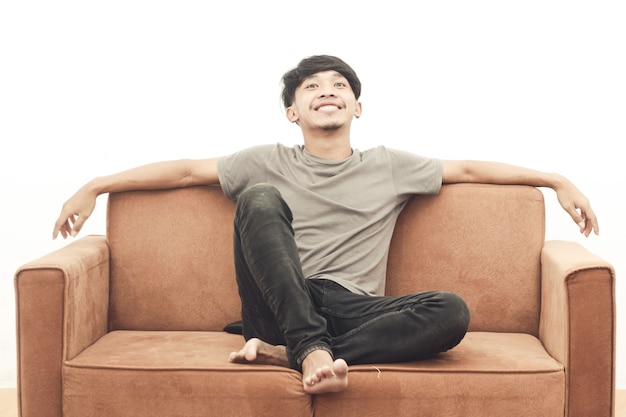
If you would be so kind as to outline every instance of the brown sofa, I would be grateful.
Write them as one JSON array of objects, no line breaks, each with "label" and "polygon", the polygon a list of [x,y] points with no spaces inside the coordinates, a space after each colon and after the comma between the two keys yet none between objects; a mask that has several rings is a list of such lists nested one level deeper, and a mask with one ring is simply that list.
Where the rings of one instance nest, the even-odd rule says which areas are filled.
[{"label": "brown sofa", "polygon": [[20,267],[16,274],[19,409],[22,417],[296,416],[391,416],[604,417],[613,415],[615,355],[615,275],[612,266],[574,242],[544,241],[544,201],[541,191],[525,186],[447,185],[438,196],[412,198],[399,219],[390,249],[387,291],[392,294],[438,289],[455,291],[466,299],[473,314],[469,333],[458,347],[433,359],[420,362],[350,366],[350,386],[342,393],[313,396],[303,393],[300,373],[276,366],[229,364],[228,353],[242,347],[242,337],[221,331],[225,325],[239,319],[240,303],[234,278],[231,245],[234,204],[223,196],[219,186],[112,194],[108,199],[107,236],[85,236],[57,251]]}]

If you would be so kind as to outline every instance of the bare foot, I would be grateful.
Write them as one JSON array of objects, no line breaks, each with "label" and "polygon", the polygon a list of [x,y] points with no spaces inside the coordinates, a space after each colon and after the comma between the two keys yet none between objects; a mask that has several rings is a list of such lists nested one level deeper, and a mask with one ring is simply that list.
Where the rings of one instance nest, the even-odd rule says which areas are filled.
[{"label": "bare foot", "polygon": [[252,338],[247,341],[241,350],[233,352],[229,355],[229,362],[236,363],[246,363],[265,364],[289,367],[289,363],[286,352],[286,348],[283,346],[275,346],[267,343],[257,338]]},{"label": "bare foot", "polygon": [[318,394],[343,391],[348,385],[348,366],[344,359],[338,359],[333,362],[331,355],[324,350],[316,350],[307,356],[302,363],[303,373],[303,387],[305,392],[311,394]]}]

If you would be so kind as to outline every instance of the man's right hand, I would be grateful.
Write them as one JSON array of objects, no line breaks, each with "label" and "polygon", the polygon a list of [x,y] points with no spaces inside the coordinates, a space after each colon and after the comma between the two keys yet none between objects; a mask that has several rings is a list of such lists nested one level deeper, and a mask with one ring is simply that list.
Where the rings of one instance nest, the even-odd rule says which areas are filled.
[{"label": "man's right hand", "polygon": [[60,215],[54,226],[53,239],[60,233],[64,238],[77,236],[85,222],[94,211],[98,195],[106,193],[139,190],[169,189],[197,185],[212,185],[219,184],[218,165],[218,158],[205,159],[165,161],[148,164],[110,175],[95,178],[83,186],[64,204]]},{"label": "man's right hand", "polygon": [[95,208],[97,194],[90,190],[86,184],[68,200],[63,205],[61,213],[55,224],[52,238],[56,239],[60,233],[64,239],[69,236],[76,237],[80,231],[85,222],[93,212]]}]

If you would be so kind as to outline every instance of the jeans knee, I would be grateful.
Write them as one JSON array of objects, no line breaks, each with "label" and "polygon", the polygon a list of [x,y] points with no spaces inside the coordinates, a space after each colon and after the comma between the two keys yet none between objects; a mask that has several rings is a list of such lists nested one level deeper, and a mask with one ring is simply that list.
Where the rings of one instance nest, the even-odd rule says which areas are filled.
[{"label": "jeans knee", "polygon": [[252,211],[256,213],[263,212],[275,212],[277,208],[281,208],[284,203],[280,193],[277,188],[269,184],[264,183],[260,183],[252,186],[243,191],[237,200],[237,210],[248,213]]},{"label": "jeans knee", "polygon": [[237,201],[240,202],[249,200],[253,201],[259,199],[263,200],[269,198],[280,197],[280,193],[276,187],[270,184],[264,183],[259,183],[249,187],[243,191]]},{"label": "jeans knee", "polygon": [[440,296],[450,322],[451,330],[464,335],[468,330],[470,319],[470,313],[467,304],[463,298],[456,294],[451,292],[442,292],[438,295]]}]

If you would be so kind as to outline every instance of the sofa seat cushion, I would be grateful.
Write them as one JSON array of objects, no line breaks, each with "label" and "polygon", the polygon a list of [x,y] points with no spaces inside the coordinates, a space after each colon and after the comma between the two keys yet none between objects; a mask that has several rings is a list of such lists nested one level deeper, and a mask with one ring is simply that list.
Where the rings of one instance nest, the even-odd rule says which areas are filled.
[{"label": "sofa seat cushion", "polygon": [[[106,335],[73,359],[63,365],[63,404],[65,416],[221,416],[309,416],[313,415],[313,399],[302,391],[301,375],[293,370],[276,366],[231,364],[227,360],[229,353],[240,348],[244,342],[242,336],[216,332],[182,332],[114,331]],[[564,371],[562,366],[548,355],[537,338],[526,334],[504,333],[469,333],[459,346],[430,360],[409,363],[362,365],[350,366],[350,386],[343,393],[320,395],[315,400],[314,416],[438,416],[482,416],[487,415],[561,417],[564,412]]]},{"label": "sofa seat cushion", "polygon": [[231,351],[240,349],[245,341],[241,336],[218,332],[187,332],[115,331],[107,334],[72,360],[66,361],[63,368],[63,417],[93,417],[130,416],[134,417],[183,416],[188,417],[221,416],[311,416],[313,399],[302,391],[301,375],[296,371],[276,366],[231,364],[227,360]]},{"label": "sofa seat cushion", "polygon": [[369,416],[474,417],[495,416],[520,417],[524,416],[561,417],[565,414],[565,380],[564,367],[549,355],[536,337],[526,334],[506,333],[470,332],[457,347],[430,360],[408,363],[350,366],[349,387],[343,393],[320,396],[315,401],[315,416],[327,416],[358,417]]}]

